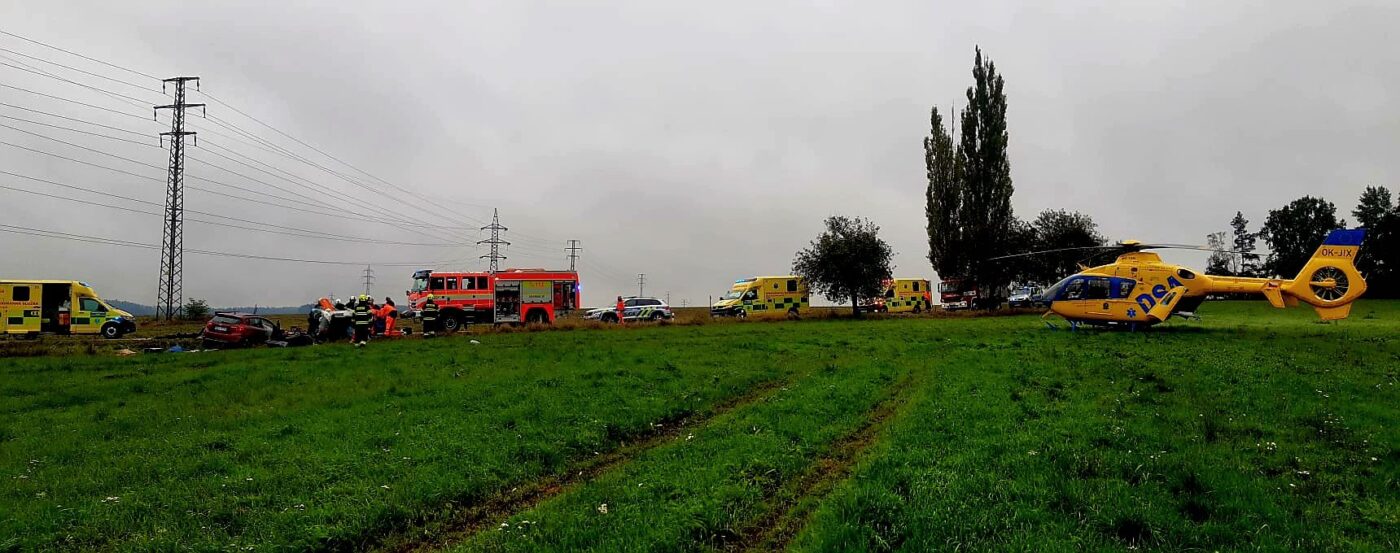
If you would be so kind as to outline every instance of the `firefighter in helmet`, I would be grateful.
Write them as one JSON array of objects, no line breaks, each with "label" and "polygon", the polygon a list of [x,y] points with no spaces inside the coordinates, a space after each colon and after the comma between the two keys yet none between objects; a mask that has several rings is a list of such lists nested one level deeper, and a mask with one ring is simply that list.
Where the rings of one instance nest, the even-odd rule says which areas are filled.
[{"label": "firefighter in helmet", "polygon": [[422,305],[421,312],[423,331],[425,337],[435,336],[438,326],[439,309],[433,294],[428,294],[426,299]]},{"label": "firefighter in helmet", "polygon": [[354,327],[354,342],[357,347],[361,347],[366,344],[369,336],[373,319],[373,315],[371,311],[371,303],[368,295],[361,295],[355,303],[353,310],[352,320]]}]

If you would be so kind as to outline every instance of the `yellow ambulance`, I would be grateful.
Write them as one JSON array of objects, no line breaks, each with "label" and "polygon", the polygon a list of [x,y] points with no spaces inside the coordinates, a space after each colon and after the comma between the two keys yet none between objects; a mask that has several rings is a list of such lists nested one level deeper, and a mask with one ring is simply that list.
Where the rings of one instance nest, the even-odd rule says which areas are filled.
[{"label": "yellow ambulance", "polygon": [[908,312],[919,313],[930,310],[932,303],[932,294],[929,280],[913,278],[896,278],[883,281],[884,289],[880,297],[874,301],[873,310],[894,313]]},{"label": "yellow ambulance", "polygon": [[733,316],[741,318],[752,316],[798,318],[810,310],[810,293],[804,280],[796,276],[762,276],[738,280],[734,283],[729,292],[711,306],[711,316]]},{"label": "yellow ambulance", "polygon": [[43,280],[0,280],[0,334],[11,334],[35,336],[41,333],[66,334],[99,334],[107,338],[117,338],[136,331],[135,318],[128,312],[110,307],[88,284],[77,281]]}]

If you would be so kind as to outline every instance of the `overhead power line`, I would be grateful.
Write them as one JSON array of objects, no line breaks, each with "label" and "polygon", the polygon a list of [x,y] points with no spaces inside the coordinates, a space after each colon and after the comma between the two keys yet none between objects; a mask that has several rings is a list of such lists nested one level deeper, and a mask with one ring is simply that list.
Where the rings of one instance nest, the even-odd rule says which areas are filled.
[{"label": "overhead power line", "polygon": [[[282,154],[322,170],[353,185],[391,200],[410,205],[401,198],[387,193],[378,187],[367,184],[360,179],[312,161],[219,117],[208,117],[210,121],[265,145]],[[361,169],[281,130],[231,105],[205,91],[205,97],[237,113],[310,150],[412,198],[415,193]],[[452,221],[453,217],[433,211],[426,211],[425,214],[437,217],[447,221]],[[469,216],[465,218],[478,222],[483,221]]]},{"label": "overhead power line", "polygon": [[55,46],[30,38],[2,30],[0,30],[0,34],[6,35],[15,38],[51,49],[110,67],[159,81],[161,78],[146,73],[93,58],[62,48]]},{"label": "overhead power line", "polygon": [[[207,178],[192,176],[190,178],[219,185],[231,189],[281,200],[285,203],[274,202],[256,198],[250,198],[212,189],[187,185],[188,189],[219,196],[298,212],[325,216],[343,220],[348,216],[346,211],[329,211],[316,209],[316,205],[274,195]],[[0,140],[0,145],[7,146],[80,164],[142,179],[164,184],[163,179],[108,166]],[[158,169],[161,167],[117,155],[88,148],[68,142],[41,135],[36,135],[82,149],[136,164]],[[405,224],[369,217],[360,216],[366,221],[389,226],[406,231]],[[294,207],[288,203],[312,206],[304,208]],[[12,128],[21,132],[29,132],[0,124],[0,127]]]},{"label": "overhead power line", "polygon": [[[431,210],[419,210],[417,206],[408,202],[403,198],[390,195],[379,189],[368,185],[344,173],[317,163],[268,140],[254,134],[216,116],[209,116],[205,120],[232,132],[232,136],[220,133],[213,133],[237,142],[250,145],[312,167],[359,188],[427,215],[431,215],[450,221],[445,215]],[[452,224],[448,225],[432,223],[417,217],[398,215],[398,219],[410,222],[419,227],[441,229],[445,231],[455,231],[468,230],[468,227]],[[196,126],[206,132],[210,132],[206,126]],[[344,194],[346,193],[332,190],[331,194]],[[362,205],[367,203],[363,200],[355,199]],[[234,151],[224,146],[225,151]],[[368,209],[379,209],[374,206]]]},{"label": "overhead power line", "polygon": [[[338,197],[336,191],[317,185],[313,186],[328,197],[324,199],[318,199],[262,180],[208,161],[199,157],[191,156],[192,160],[240,177],[244,179],[312,202],[323,201],[329,203],[337,202],[346,200]],[[416,225],[421,224],[429,228],[435,228],[426,223],[394,214],[386,216],[375,216],[398,224]],[[348,198],[349,202],[366,211],[358,212],[357,216],[373,212],[379,208],[369,203],[355,198]],[[247,163],[204,148],[204,151],[252,169],[260,169]],[[282,177],[278,178],[300,188],[312,188],[314,187]],[[438,235],[438,239],[446,236]]]},{"label": "overhead power line", "polygon": [[[225,171],[237,176],[304,199],[299,200],[253,190],[200,176],[190,176],[187,178],[211,183],[250,193],[263,195],[280,200],[315,207],[321,205],[317,199],[282,188],[197,158],[191,158],[197,161]],[[159,170],[165,169],[158,166],[38,133],[0,123],[0,128],[6,128],[101,155]],[[70,161],[163,183],[164,180],[88,162],[65,156],[3,141],[0,144]],[[338,213],[320,211],[316,213],[344,218],[348,213],[368,220],[396,226],[420,226],[418,223],[400,218],[388,219],[363,213],[355,213],[344,211]],[[280,205],[234,196],[229,196],[247,201],[285,207]],[[210,193],[228,196],[223,193],[195,187],[188,187]],[[441,239],[448,238],[441,235],[424,235]]]},{"label": "overhead power line", "polygon": [[[154,250],[162,249],[159,245],[56,231],[19,226],[0,224],[0,232],[5,232],[51,238]],[[366,261],[342,261],[293,258],[197,249],[185,249],[186,252],[195,254],[246,259],[333,265],[366,265]],[[376,266],[413,267],[432,266],[442,263],[437,261],[427,262],[373,262]]]},{"label": "overhead power line", "polygon": [[413,194],[402,188],[335,157],[260,120],[208,93],[203,93],[209,99],[224,106],[237,113],[293,141],[343,165],[399,191],[408,194]]},{"label": "overhead power line", "polygon": [[0,66],[4,66],[57,80],[110,95],[115,98],[123,100],[138,106],[142,105],[143,100],[129,95],[108,90],[69,79],[32,67],[25,67],[26,64],[0,54],[1,58],[19,63],[22,65],[15,65],[8,63],[0,62]]},{"label": "overhead power line", "polygon": [[0,83],[0,87],[8,88],[32,94],[83,106],[138,119],[145,121],[152,121],[152,119],[142,116],[102,106],[96,105],[36,91],[11,85]]},{"label": "overhead power line", "polygon": [[[325,232],[206,212],[186,209],[188,213],[266,227],[248,227],[198,219],[189,220],[206,224],[282,235],[360,243],[389,245],[433,247],[464,247],[464,244],[406,242],[363,237]],[[2,174],[94,195],[102,196],[157,207],[163,207],[160,203],[73,185],[7,171],[0,169]],[[160,213],[44,193],[30,190],[1,185],[0,188],[68,201],[150,215],[160,215]]]},{"label": "overhead power line", "polygon": [[21,118],[0,114],[0,118],[8,119],[58,129],[104,138],[151,147],[160,147],[157,144],[119,137],[78,129]]},{"label": "overhead power line", "polygon": [[56,62],[47,59],[0,47],[0,51],[6,52],[29,59],[67,69],[95,77],[141,89],[150,92],[155,92],[154,86],[149,86],[136,84],[129,81],[114,78]]},{"label": "overhead power line", "polygon": [[[312,166],[362,189],[394,201],[407,203],[403,198],[388,194],[381,188],[364,183],[360,178],[315,162],[243,129],[235,124],[216,117],[209,117],[210,121],[251,139],[255,146]],[[413,192],[386,179],[382,178],[310,144],[244,111],[215,95],[204,93],[209,99],[249,119],[281,136],[384,186],[412,196]],[[19,65],[1,64],[16,69],[37,74],[107,94],[123,101],[134,101],[140,106],[141,99],[114,91],[69,79],[9,57],[0,56]],[[138,83],[105,75],[49,59],[6,48],[0,48],[4,52],[101,79],[119,83],[144,90],[149,88]],[[5,31],[0,33],[93,62],[118,69],[156,81],[161,81],[158,77]],[[105,107],[8,85],[2,85],[16,90],[109,112],[134,117],[138,116]],[[394,218],[409,226],[450,230],[466,230],[468,226],[435,224],[405,215],[395,215]],[[446,220],[460,217],[479,222],[477,218],[455,214],[451,217],[444,213],[428,210],[422,214]],[[296,177],[307,185],[337,194],[342,193],[315,184],[302,177]],[[235,171],[228,172],[269,187],[266,182]],[[546,240],[523,233],[519,236],[527,241],[539,241],[542,245]],[[243,157],[288,175],[286,171],[251,158]],[[307,196],[278,187],[273,188],[304,198]],[[365,201],[352,198],[352,202],[364,205]],[[227,152],[237,154],[236,150],[222,148]],[[209,164],[226,172],[225,167]],[[217,182],[210,179],[201,179],[207,182]],[[208,162],[190,157],[202,163]],[[243,165],[248,164],[229,159]],[[373,205],[366,208],[374,210]],[[92,134],[101,137],[105,135]]]},{"label": "overhead power line", "polygon": [[66,116],[16,105],[0,102],[0,106],[3,106],[62,119],[86,124],[136,135],[144,137],[149,137],[149,133],[141,132],[123,128],[103,124],[83,119]]},{"label": "overhead power line", "polygon": [[[358,188],[377,195],[393,202],[399,203],[414,209],[418,208],[401,197],[392,195],[374,186],[369,185],[354,177],[316,162],[242,128],[233,123],[216,116],[208,116],[208,121],[246,139],[240,142],[252,141],[255,145],[271,152],[310,166],[324,172]],[[447,225],[437,225],[415,218],[422,225],[454,230],[466,230],[466,228],[455,224]],[[453,221],[447,215],[427,209],[424,214],[434,216],[446,221]],[[483,221],[467,216],[462,217],[477,222]],[[412,193],[404,191],[404,193],[412,197]],[[285,136],[287,134],[277,131]]]}]

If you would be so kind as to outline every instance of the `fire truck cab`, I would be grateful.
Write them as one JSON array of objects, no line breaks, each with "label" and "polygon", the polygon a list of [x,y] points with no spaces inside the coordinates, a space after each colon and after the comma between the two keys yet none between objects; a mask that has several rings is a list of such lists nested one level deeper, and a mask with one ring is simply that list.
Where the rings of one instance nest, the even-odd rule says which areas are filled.
[{"label": "fire truck cab", "polygon": [[420,270],[413,274],[413,287],[406,293],[413,310],[420,310],[428,294],[432,294],[439,307],[442,329],[451,333],[471,323],[485,324],[553,323],[558,315],[577,308],[580,303],[580,287],[577,272],[539,269],[508,269],[498,272],[439,272]]},{"label": "fire truck cab", "polygon": [[1000,305],[1001,301],[1006,295],[1006,287],[988,289],[970,278],[956,277],[943,278],[939,285],[939,293],[941,306],[945,310],[974,309],[997,309]]}]

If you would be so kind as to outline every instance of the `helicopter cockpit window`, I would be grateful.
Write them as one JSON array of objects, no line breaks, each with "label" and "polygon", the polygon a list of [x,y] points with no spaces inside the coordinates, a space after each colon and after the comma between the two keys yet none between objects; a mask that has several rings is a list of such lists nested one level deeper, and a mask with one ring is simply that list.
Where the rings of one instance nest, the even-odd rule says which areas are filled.
[{"label": "helicopter cockpit window", "polygon": [[1073,300],[1079,300],[1084,298],[1085,286],[1085,279],[1081,278],[1076,278],[1065,287],[1065,292],[1064,299]]},{"label": "helicopter cockpit window", "polygon": [[1089,278],[1086,295],[1086,299],[1096,300],[1101,299],[1108,299],[1110,294],[1110,282],[1108,278]]},{"label": "helicopter cockpit window", "polygon": [[1073,276],[1063,279],[1050,287],[1043,293],[1043,297],[1049,301],[1053,301],[1058,299],[1062,299],[1061,294],[1064,289],[1067,285],[1074,277]]}]

